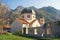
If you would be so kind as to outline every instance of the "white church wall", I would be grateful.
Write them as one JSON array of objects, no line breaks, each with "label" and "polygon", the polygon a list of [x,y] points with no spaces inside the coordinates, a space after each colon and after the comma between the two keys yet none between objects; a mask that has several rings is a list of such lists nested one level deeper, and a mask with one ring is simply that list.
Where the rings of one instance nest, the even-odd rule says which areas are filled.
[{"label": "white church wall", "polygon": [[40,27],[41,26],[38,21],[37,19],[32,25],[32,27]]}]

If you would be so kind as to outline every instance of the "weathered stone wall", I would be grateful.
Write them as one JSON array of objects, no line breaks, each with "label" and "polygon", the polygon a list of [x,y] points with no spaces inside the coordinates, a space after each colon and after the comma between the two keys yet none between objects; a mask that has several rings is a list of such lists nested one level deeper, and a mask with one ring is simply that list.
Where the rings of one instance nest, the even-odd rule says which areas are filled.
[{"label": "weathered stone wall", "polygon": [[[43,31],[43,27],[33,27],[35,28],[32,27],[28,29],[28,34],[31,35],[41,36]],[[36,29],[37,34],[35,34],[34,29]]]}]

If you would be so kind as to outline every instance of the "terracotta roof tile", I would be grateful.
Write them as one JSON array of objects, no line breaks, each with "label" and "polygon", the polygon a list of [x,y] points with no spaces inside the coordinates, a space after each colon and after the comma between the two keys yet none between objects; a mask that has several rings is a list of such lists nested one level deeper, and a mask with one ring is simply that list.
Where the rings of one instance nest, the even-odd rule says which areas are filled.
[{"label": "terracotta roof tile", "polygon": [[37,20],[34,20],[30,22],[29,25],[31,25]]},{"label": "terracotta roof tile", "polygon": [[23,19],[19,19],[17,20],[23,24],[28,24],[28,22]]},{"label": "terracotta roof tile", "polygon": [[4,25],[3,28],[8,28],[9,30],[10,26],[6,25]]},{"label": "terracotta roof tile", "polygon": [[18,19],[19,22],[23,24],[29,24],[31,26],[36,20],[36,19],[30,22],[30,23],[23,19]]}]

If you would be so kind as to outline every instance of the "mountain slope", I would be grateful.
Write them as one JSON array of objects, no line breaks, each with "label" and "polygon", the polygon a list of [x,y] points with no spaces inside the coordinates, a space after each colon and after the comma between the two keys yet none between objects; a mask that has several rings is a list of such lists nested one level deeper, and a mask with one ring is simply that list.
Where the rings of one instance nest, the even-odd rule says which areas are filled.
[{"label": "mountain slope", "polygon": [[[60,13],[60,11],[50,6],[46,7],[41,7],[43,8],[38,9],[32,6],[31,7],[27,7],[27,8],[34,9],[36,13],[36,15],[37,17],[35,18],[40,19],[41,15],[42,16],[44,17],[46,22],[52,21],[56,21],[59,20],[59,16],[58,16]],[[18,6],[13,12],[12,10],[12,15],[10,16],[12,16],[16,15],[14,16],[18,15],[16,16],[20,15],[21,12],[24,7],[20,6]]]},{"label": "mountain slope", "polygon": [[5,18],[7,14],[12,10],[4,4],[2,3],[0,3],[0,18],[3,18],[1,17]]},{"label": "mountain slope", "polygon": [[48,6],[49,7],[44,7],[38,10],[43,10],[47,12],[48,12],[49,15],[53,16],[57,19],[60,20],[59,18],[60,16],[59,17],[60,13],[60,10],[55,9],[54,7]]},{"label": "mountain slope", "polygon": [[[46,7],[41,7],[43,8],[38,9],[33,6],[29,7],[26,8],[29,8],[34,9],[36,13],[36,15],[37,17],[35,18],[40,19],[41,15],[42,16],[44,17],[46,22],[53,21],[55,21],[60,20],[59,16],[60,18],[60,10],[55,9],[55,8],[50,6]],[[14,10],[12,10],[4,4],[2,3],[0,3],[0,18],[3,18],[1,17],[5,18],[9,18],[14,21],[19,15],[20,17],[20,14],[22,10],[24,7],[20,6],[19,6]]]},{"label": "mountain slope", "polygon": [[59,11],[52,7],[45,7],[38,9],[34,7],[30,7],[30,8],[35,10],[36,11],[37,19],[41,18],[40,17],[40,16],[44,16],[45,20],[45,21],[49,22],[47,21],[55,21],[59,19],[59,18],[56,17],[58,13],[54,13],[57,11]]}]

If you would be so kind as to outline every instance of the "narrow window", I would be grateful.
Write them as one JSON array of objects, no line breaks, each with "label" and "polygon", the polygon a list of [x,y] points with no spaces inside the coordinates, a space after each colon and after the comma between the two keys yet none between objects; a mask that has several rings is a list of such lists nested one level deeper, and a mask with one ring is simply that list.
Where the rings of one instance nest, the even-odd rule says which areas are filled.
[{"label": "narrow window", "polygon": [[24,18],[24,15],[21,17]]},{"label": "narrow window", "polygon": [[27,18],[30,18],[30,15],[27,15]]}]

